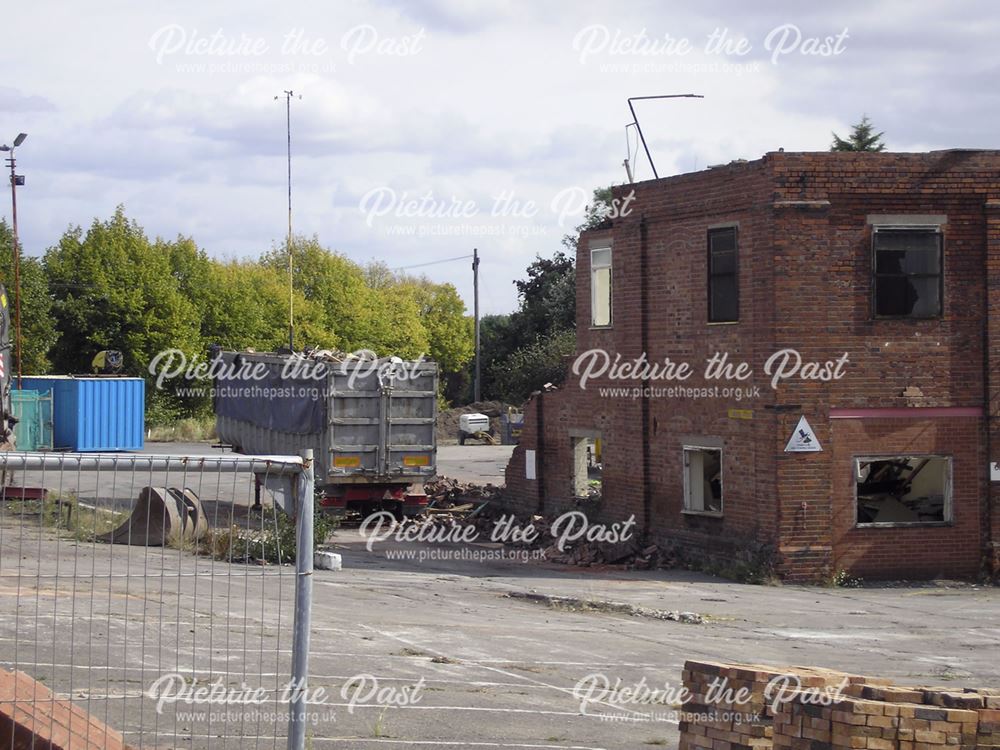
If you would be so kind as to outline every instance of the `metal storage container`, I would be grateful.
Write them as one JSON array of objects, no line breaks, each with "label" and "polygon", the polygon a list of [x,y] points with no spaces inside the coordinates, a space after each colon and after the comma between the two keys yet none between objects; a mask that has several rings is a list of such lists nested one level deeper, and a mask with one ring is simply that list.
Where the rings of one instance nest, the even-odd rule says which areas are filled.
[{"label": "metal storage container", "polygon": [[139,378],[70,376],[25,376],[22,383],[25,390],[52,391],[53,449],[65,449],[81,452],[140,450],[144,447],[144,413],[145,381]]},{"label": "metal storage container", "polygon": [[216,381],[215,409],[219,439],[237,450],[254,454],[293,454],[310,447],[314,452],[316,482],[329,497],[337,497],[382,499],[384,492],[422,482],[436,474],[436,424],[438,369],[435,362],[348,358],[342,361],[273,354],[221,352],[223,374]]},{"label": "metal storage container", "polygon": [[11,394],[13,414],[18,421],[15,427],[15,449],[23,451],[51,450],[53,443],[53,415],[52,411],[53,399],[51,391],[19,390],[12,390]]}]

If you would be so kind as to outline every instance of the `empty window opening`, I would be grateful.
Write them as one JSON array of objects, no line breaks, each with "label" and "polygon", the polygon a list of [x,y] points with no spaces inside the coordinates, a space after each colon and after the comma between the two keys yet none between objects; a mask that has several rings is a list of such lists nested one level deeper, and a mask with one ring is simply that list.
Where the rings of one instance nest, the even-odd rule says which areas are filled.
[{"label": "empty window opening", "polygon": [[721,449],[684,447],[685,509],[690,512],[723,513],[722,453]]},{"label": "empty window opening", "polygon": [[938,227],[922,228],[876,228],[874,235],[874,307],[876,317],[898,317],[929,318],[941,316],[942,236]]},{"label": "empty window opening", "polygon": [[924,524],[943,523],[951,520],[951,458],[936,456],[900,456],[876,458],[857,458],[855,462],[858,525],[887,524]]},{"label": "empty window opening", "polygon": [[596,327],[606,327],[611,325],[612,321],[612,251],[610,247],[596,248],[591,250],[591,271],[592,325]]},{"label": "empty window opening", "polygon": [[600,499],[602,495],[602,446],[600,438],[579,437],[573,439],[573,492],[575,497],[586,499]]}]

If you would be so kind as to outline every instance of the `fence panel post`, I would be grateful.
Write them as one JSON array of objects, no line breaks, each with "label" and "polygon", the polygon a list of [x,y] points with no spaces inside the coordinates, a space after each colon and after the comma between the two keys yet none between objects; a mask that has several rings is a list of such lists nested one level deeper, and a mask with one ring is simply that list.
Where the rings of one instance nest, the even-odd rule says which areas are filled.
[{"label": "fence panel post", "polygon": [[301,452],[303,466],[297,480],[296,529],[296,582],[292,656],[292,688],[290,692],[288,750],[305,750],[305,742],[308,681],[308,662],[310,643],[313,560],[314,482],[312,448]]}]

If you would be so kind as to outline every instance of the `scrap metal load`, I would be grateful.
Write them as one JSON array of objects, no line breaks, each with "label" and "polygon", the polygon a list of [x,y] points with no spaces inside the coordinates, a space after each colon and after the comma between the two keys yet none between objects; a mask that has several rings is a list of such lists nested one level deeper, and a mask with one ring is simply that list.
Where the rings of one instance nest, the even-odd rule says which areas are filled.
[{"label": "scrap metal load", "polygon": [[401,515],[416,515],[426,508],[427,498],[422,489],[423,482],[436,475],[436,423],[438,374],[437,363],[341,354],[324,350],[305,354],[217,352],[214,407],[219,438],[238,452],[260,455],[294,455],[305,449],[313,449],[316,484],[322,495],[321,505],[336,512],[389,510]]}]

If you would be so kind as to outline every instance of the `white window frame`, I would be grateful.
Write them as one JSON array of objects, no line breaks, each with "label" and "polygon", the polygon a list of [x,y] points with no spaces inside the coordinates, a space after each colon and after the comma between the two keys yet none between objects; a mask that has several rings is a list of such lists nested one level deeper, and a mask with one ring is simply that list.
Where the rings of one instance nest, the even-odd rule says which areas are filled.
[{"label": "white window frame", "polygon": [[[590,246],[590,255],[591,327],[599,329],[611,328],[613,324],[613,247],[609,244]],[[608,296],[607,300],[608,310],[608,323],[600,323],[596,322],[597,301],[597,294],[596,271],[608,269]],[[595,265],[594,259],[595,253],[607,251],[609,261]]]},{"label": "white window frame", "polygon": [[[854,498],[853,511],[854,527],[860,529],[897,528],[921,528],[950,526],[954,525],[954,506],[953,499],[954,483],[953,479],[954,475],[953,457],[948,455],[940,454],[915,453],[898,453],[874,455],[862,455],[853,457],[851,462],[853,494]],[[900,458],[917,458],[940,459],[946,461],[945,495],[942,521],[876,522],[858,523],[858,504],[859,500],[857,488],[861,462],[883,461]]]},{"label": "white window frame", "polygon": [[[722,517],[724,513],[725,503],[724,449],[720,446],[685,444],[682,448],[683,497],[683,514],[716,517]],[[688,456],[689,452],[705,452],[707,451],[718,452],[720,462],[720,510],[695,509],[691,507],[691,484],[690,467]]]}]

